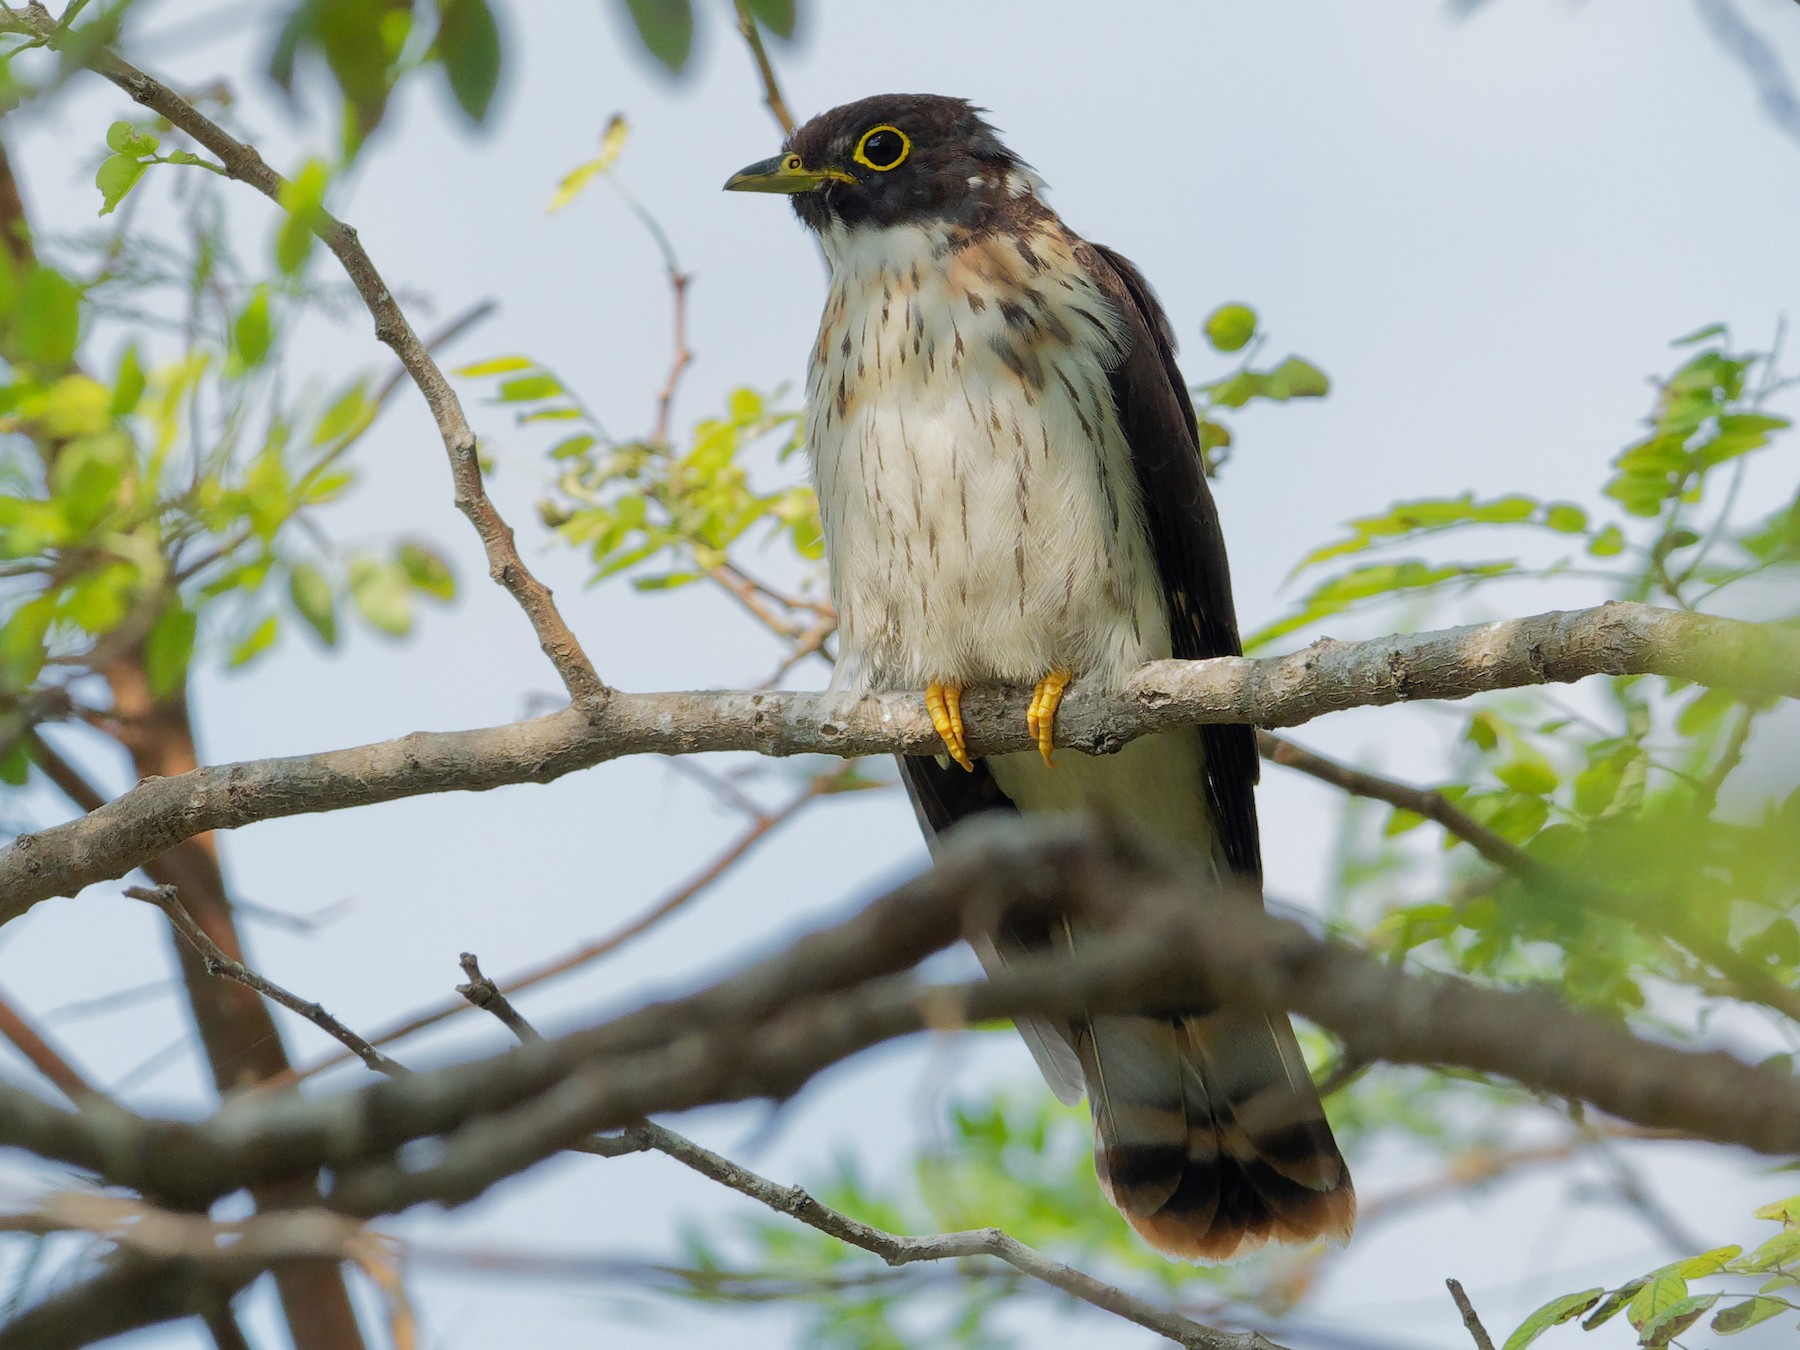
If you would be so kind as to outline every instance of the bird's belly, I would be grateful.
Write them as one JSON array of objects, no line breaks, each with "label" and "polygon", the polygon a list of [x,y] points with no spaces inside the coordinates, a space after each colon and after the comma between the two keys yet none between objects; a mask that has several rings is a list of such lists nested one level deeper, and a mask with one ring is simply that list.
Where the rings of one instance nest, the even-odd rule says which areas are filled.
[{"label": "bird's belly", "polygon": [[890,384],[812,441],[834,595],[840,614],[844,684],[867,689],[919,688],[928,683],[1032,683],[1054,668],[1113,681],[1138,664],[1170,652],[1162,596],[1123,438],[1095,412],[1079,415],[1066,392],[1026,394],[1009,372],[976,369],[963,379]]}]

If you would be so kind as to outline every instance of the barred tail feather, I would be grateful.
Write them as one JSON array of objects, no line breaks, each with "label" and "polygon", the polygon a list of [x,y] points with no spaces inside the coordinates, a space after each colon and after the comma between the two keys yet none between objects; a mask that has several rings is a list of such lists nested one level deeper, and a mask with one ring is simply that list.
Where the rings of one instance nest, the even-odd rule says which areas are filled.
[{"label": "barred tail feather", "polygon": [[1286,1017],[1223,1009],[1195,1017],[1096,1017],[1074,1036],[1092,1104],[1096,1133],[1096,1166],[1104,1189],[1135,1230],[1165,1255],[1222,1262],[1265,1244],[1348,1239],[1355,1219],[1355,1193]]}]

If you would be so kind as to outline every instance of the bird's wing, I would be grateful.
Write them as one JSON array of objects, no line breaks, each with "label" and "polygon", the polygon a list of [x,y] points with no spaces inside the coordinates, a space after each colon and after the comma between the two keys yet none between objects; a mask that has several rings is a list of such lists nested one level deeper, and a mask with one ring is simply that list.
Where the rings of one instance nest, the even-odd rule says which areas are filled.
[{"label": "bird's wing", "polygon": [[[1174,335],[1148,283],[1129,260],[1102,246],[1083,245],[1075,256],[1117,307],[1130,331],[1130,344],[1110,376],[1114,406],[1129,446],[1166,603],[1174,659],[1196,659],[1242,654],[1219,516],[1206,480],[1192,403],[1174,358]],[[1253,791],[1260,769],[1252,726],[1211,724],[1200,727],[1209,805],[1225,860],[1234,874],[1260,881],[1259,838]]]}]

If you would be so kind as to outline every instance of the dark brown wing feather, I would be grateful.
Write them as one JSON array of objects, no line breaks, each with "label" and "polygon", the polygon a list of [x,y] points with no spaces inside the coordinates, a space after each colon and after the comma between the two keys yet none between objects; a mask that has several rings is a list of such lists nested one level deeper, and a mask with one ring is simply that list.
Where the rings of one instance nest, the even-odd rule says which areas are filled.
[{"label": "dark brown wing feather", "polygon": [[[1130,449],[1167,605],[1174,658],[1188,660],[1242,654],[1227,557],[1217,510],[1204,474],[1192,404],[1174,357],[1174,338],[1149,285],[1131,262],[1108,248],[1092,245],[1088,269],[1136,328],[1138,340],[1111,375],[1113,401]],[[1211,724],[1201,728],[1208,799],[1230,871],[1260,881],[1261,861],[1254,792],[1260,769],[1253,727]]]}]

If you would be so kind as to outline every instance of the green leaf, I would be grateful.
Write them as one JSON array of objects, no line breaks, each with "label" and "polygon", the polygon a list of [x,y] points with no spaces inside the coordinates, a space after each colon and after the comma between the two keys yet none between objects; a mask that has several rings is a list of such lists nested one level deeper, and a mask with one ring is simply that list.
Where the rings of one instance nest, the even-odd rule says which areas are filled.
[{"label": "green leaf", "polygon": [[264,618],[250,634],[237,644],[227,661],[230,668],[239,668],[247,664],[272,645],[278,633],[278,618],[272,613]]},{"label": "green leaf", "polygon": [[1587,551],[1593,556],[1598,557],[1615,556],[1624,551],[1625,543],[1623,534],[1617,525],[1608,525],[1589,543]]},{"label": "green leaf", "polygon": [[1243,348],[1254,336],[1257,324],[1257,315],[1250,306],[1239,303],[1227,303],[1215,309],[1203,324],[1203,334],[1216,351],[1233,353]]},{"label": "green leaf", "polygon": [[163,611],[153,624],[145,640],[145,667],[152,693],[159,698],[166,697],[180,688],[192,658],[197,630],[197,615],[175,604]]},{"label": "green leaf", "polygon": [[1659,1350],[1668,1345],[1672,1338],[1691,1326],[1723,1296],[1720,1292],[1688,1297],[1658,1313],[1641,1331],[1640,1345],[1650,1350]]},{"label": "green leaf", "polygon": [[108,148],[116,154],[134,158],[154,154],[160,146],[160,138],[154,134],[140,129],[128,121],[118,120],[109,125],[105,138]]},{"label": "green leaf", "polygon": [[745,7],[768,29],[784,39],[791,38],[794,32],[796,18],[794,0],[745,0]]},{"label": "green leaf", "polygon": [[1727,332],[1726,325],[1715,323],[1703,327],[1674,340],[1670,345],[1675,347],[1692,345],[1705,341],[1711,338],[1723,335]]},{"label": "green leaf", "polygon": [[1722,1335],[1733,1335],[1792,1309],[1793,1305],[1783,1299],[1757,1296],[1721,1309],[1710,1322],[1711,1329]]},{"label": "green leaf", "polygon": [[1289,356],[1267,376],[1267,395],[1277,400],[1324,397],[1329,393],[1330,384],[1326,375],[1314,365],[1296,356]]},{"label": "green leaf", "polygon": [[53,591],[47,591],[20,605],[0,628],[0,672],[9,688],[22,689],[30,686],[42,668],[46,655],[46,638],[55,610],[58,595]]},{"label": "green leaf", "polygon": [[23,738],[14,738],[0,753],[0,781],[14,787],[24,787],[29,780],[32,761]]},{"label": "green leaf", "polygon": [[326,647],[336,646],[338,635],[335,602],[330,584],[318,569],[302,562],[293,566],[289,576],[289,596],[295,610],[307,623]]},{"label": "green leaf", "polygon": [[276,232],[275,253],[277,264],[285,275],[295,275],[303,269],[315,241],[314,229],[323,221],[325,192],[329,182],[329,173],[323,161],[316,158],[307,161],[296,175],[282,186],[279,200],[285,214]]},{"label": "green leaf", "polygon": [[1544,522],[1552,530],[1564,533],[1580,533],[1586,530],[1588,523],[1587,513],[1579,506],[1567,503],[1553,503],[1546,508]]},{"label": "green leaf", "polygon": [[1522,1350],[1533,1343],[1547,1330],[1577,1317],[1595,1304],[1606,1293],[1604,1289],[1596,1288],[1579,1293],[1564,1295],[1547,1303],[1529,1315],[1507,1339],[1502,1350]]},{"label": "green leaf", "polygon": [[683,70],[691,52],[693,33],[693,17],[689,0],[626,0],[627,10],[646,50],[673,73]]},{"label": "green leaf", "polygon": [[367,397],[362,382],[350,386],[321,416],[313,431],[312,444],[317,447],[360,433],[372,422],[377,408]]},{"label": "green leaf", "polygon": [[550,458],[559,460],[577,458],[587,453],[597,442],[593,434],[579,433],[565,438],[554,445],[548,453]]},{"label": "green leaf", "polygon": [[142,177],[147,167],[146,163],[126,154],[113,154],[103,161],[96,173],[95,182],[103,197],[103,203],[98,214],[103,216],[112,212]]},{"label": "green leaf", "polygon": [[1800,1195],[1796,1195],[1761,1207],[1753,1211],[1753,1217],[1788,1224],[1800,1224]]},{"label": "green leaf", "polygon": [[415,541],[408,541],[399,546],[397,561],[414,588],[436,599],[448,601],[454,598],[455,590],[454,577],[448,564],[439,553],[428,545]]},{"label": "green leaf", "polygon": [[132,343],[122,353],[114,380],[109,412],[112,417],[124,417],[136,409],[146,387],[146,377],[138,356],[136,345]]},{"label": "green leaf", "polygon": [[498,397],[500,402],[510,403],[536,401],[563,393],[563,387],[555,377],[547,374],[537,374],[504,381],[500,387]]},{"label": "green leaf", "polygon": [[514,355],[489,359],[455,368],[452,373],[462,377],[478,377],[515,372],[533,368],[536,363],[524,356]]},{"label": "green leaf", "polygon": [[1659,1316],[1688,1298],[1687,1281],[1681,1275],[1666,1270],[1655,1274],[1640,1288],[1627,1305],[1626,1318],[1642,1333]]},{"label": "green leaf", "polygon": [[399,564],[362,556],[351,560],[348,577],[352,600],[366,621],[378,630],[397,637],[404,636],[410,631],[412,619],[411,610],[412,582]]},{"label": "green leaf", "polygon": [[39,266],[31,272],[20,289],[15,327],[15,337],[22,357],[40,366],[53,369],[64,367],[71,361],[78,346],[80,293],[75,285],[53,268]]},{"label": "green leaf", "polygon": [[594,158],[577,166],[563,177],[547,209],[547,214],[554,214],[569,205],[594,178],[610,169],[624,148],[629,132],[629,125],[624,115],[615,113],[609,120],[602,134],[598,153]]},{"label": "green leaf", "polygon": [[1727,690],[1710,688],[1703,691],[1683,708],[1676,721],[1676,730],[1683,736],[1697,736],[1715,726],[1738,701],[1735,695]]},{"label": "green leaf", "polygon": [[1640,1278],[1626,1283],[1611,1291],[1582,1323],[1583,1329],[1591,1331],[1608,1321],[1626,1306],[1641,1288],[1648,1282],[1647,1278]]},{"label": "green leaf", "polygon": [[1553,793],[1560,781],[1549,763],[1540,755],[1521,748],[1512,759],[1496,767],[1494,771],[1499,781],[1519,792],[1530,795],[1543,796]]},{"label": "green leaf", "polygon": [[273,338],[268,289],[266,285],[258,285],[253,291],[251,297],[233,324],[233,343],[237,357],[245,367],[253,367],[262,363],[269,353]]},{"label": "green leaf", "polygon": [[502,63],[500,32],[487,0],[438,0],[439,18],[436,48],[452,93],[465,114],[478,125],[485,119],[497,87]]}]

